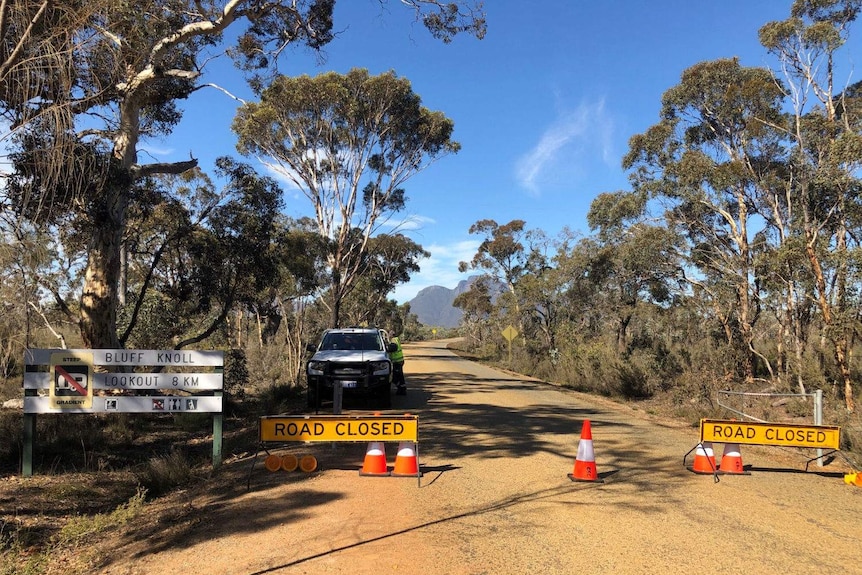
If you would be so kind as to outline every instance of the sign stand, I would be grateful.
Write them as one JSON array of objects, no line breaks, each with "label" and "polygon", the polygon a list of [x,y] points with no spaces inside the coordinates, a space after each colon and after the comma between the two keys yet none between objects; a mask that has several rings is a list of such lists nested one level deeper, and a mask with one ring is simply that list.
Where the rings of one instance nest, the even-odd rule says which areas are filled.
[{"label": "sign stand", "polygon": [[508,361],[510,368],[512,363],[512,341],[518,336],[518,332],[513,326],[509,325],[501,333],[508,342]]}]

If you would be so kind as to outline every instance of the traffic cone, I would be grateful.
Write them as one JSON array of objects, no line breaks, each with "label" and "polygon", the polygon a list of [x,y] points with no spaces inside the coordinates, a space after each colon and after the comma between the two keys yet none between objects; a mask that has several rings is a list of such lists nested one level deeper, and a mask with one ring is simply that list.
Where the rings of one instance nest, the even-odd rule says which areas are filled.
[{"label": "traffic cone", "polygon": [[691,471],[700,474],[715,474],[717,470],[713,447],[711,442],[701,442],[696,448],[694,462]]},{"label": "traffic cone", "polygon": [[582,427],[578,450],[574,466],[574,470],[572,474],[567,475],[573,481],[602,481],[598,476],[595,462],[591,431],[591,425],[590,420],[584,420]]},{"label": "traffic cone", "polygon": [[725,444],[719,468],[719,472],[725,474],[747,474],[743,466],[739,445],[740,444],[729,443]]},{"label": "traffic cone", "polygon": [[363,466],[359,473],[362,476],[389,476],[390,474],[387,467],[384,443],[371,441],[368,445],[364,461]]},{"label": "traffic cone", "polygon": [[415,448],[415,443],[410,441],[404,441],[399,443],[398,450],[393,469],[391,475],[398,477],[421,477],[418,464],[418,460]]}]

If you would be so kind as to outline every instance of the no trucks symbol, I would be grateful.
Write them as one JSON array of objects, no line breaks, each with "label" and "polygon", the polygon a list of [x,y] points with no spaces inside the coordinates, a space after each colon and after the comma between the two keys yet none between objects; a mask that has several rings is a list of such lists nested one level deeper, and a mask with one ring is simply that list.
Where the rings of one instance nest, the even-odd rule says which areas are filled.
[{"label": "no trucks symbol", "polygon": [[54,353],[51,357],[51,379],[52,383],[50,388],[51,406],[57,409],[90,409],[92,405],[93,390],[92,381],[92,354],[70,352],[68,353]]}]

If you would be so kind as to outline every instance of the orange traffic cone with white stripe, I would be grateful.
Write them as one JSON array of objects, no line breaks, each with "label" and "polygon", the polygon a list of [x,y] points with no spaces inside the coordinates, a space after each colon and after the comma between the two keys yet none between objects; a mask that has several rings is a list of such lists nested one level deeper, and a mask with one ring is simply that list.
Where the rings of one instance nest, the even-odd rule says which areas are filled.
[{"label": "orange traffic cone with white stripe", "polygon": [[739,444],[729,443],[724,446],[723,454],[720,463],[719,472],[723,474],[749,474],[745,470],[742,461]]},{"label": "orange traffic cone with white stripe", "polygon": [[700,474],[715,474],[717,469],[713,446],[711,442],[703,442],[697,445],[695,452],[695,457],[691,471]]},{"label": "orange traffic cone with white stripe", "polygon": [[384,442],[376,442],[372,441],[368,445],[363,465],[359,473],[362,476],[390,476],[386,462],[385,447]]},{"label": "orange traffic cone with white stripe", "polygon": [[404,441],[399,443],[398,451],[396,457],[393,470],[391,475],[398,477],[421,477],[418,464],[418,459],[416,453],[416,444],[411,441]]},{"label": "orange traffic cone with white stripe", "polygon": [[584,420],[582,427],[578,450],[574,466],[574,470],[572,474],[567,475],[573,481],[583,481],[600,482],[602,481],[598,476],[595,460],[592,440],[590,420]]}]

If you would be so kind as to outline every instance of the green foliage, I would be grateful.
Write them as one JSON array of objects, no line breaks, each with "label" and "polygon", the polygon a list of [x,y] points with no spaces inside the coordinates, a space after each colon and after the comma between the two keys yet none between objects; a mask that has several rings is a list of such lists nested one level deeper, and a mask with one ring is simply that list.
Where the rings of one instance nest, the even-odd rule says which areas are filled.
[{"label": "green foliage", "polygon": [[123,527],[138,518],[145,510],[146,489],[140,487],[135,494],[125,503],[108,513],[77,517],[70,520],[61,528],[55,539],[56,544],[63,547],[76,547],[85,546],[90,538],[105,532]]},{"label": "green foliage", "polygon": [[382,221],[405,207],[403,183],[437,158],[458,151],[459,144],[450,139],[455,125],[441,113],[425,109],[408,81],[390,72],[373,77],[365,69],[354,69],[343,75],[331,72],[317,76],[277,77],[261,93],[260,101],[243,104],[234,120],[233,127],[239,138],[238,148],[243,154],[263,157],[283,168],[307,197],[314,209],[317,234],[328,240],[326,260],[329,273],[330,325],[340,324],[343,303],[362,277],[372,283],[368,292],[378,294],[370,304],[380,303],[396,284],[405,281],[406,274],[416,269],[415,261],[424,254],[420,246],[401,236],[376,236]]},{"label": "green foliage", "polygon": [[616,366],[619,380],[619,394],[623,397],[629,399],[645,399],[653,396],[649,374],[638,362],[627,361],[621,362]]},{"label": "green foliage", "polygon": [[[130,335],[126,342],[127,346],[132,349],[170,349],[174,338],[183,334],[188,324],[184,319],[176,300],[167,298],[163,294],[147,293],[143,302],[136,306],[129,305],[122,308],[118,316],[118,328],[122,331],[130,330]],[[131,313],[136,311],[136,320],[133,327]]]},{"label": "green foliage", "polygon": [[[182,119],[181,102],[218,78],[205,78],[206,63],[215,53],[230,54],[245,71],[263,75],[250,78],[253,88],[262,92],[262,77],[273,77],[280,56],[288,45],[303,45],[318,51],[333,39],[333,0],[304,0],[286,3],[255,0],[221,3],[174,0],[159,3],[157,11],[143,11],[133,2],[92,1],[58,3],[18,2],[3,11],[2,42],[9,47],[0,63],[4,75],[0,109],[14,130],[7,135],[13,172],[5,177],[4,203],[16,207],[11,212],[36,225],[50,222],[60,253],[81,257],[87,272],[75,280],[84,286],[75,294],[45,286],[69,317],[77,312],[82,341],[88,347],[117,348],[129,341],[139,312],[126,313],[123,333],[117,333],[117,311],[125,296],[123,256],[137,255],[144,259],[142,283],[130,299],[142,305],[150,288],[194,312],[178,315],[192,326],[180,344],[211,337],[234,302],[250,305],[255,292],[273,284],[273,270],[263,242],[268,221],[233,216],[224,204],[210,226],[197,227],[203,217],[172,218],[173,228],[147,236],[162,245],[144,245],[140,252],[134,250],[134,219],[165,206],[145,190],[148,179],[159,174],[180,174],[197,168],[197,159],[168,163],[139,163],[141,139],[169,135]],[[433,156],[458,149],[449,139],[453,124],[441,114],[423,109],[405,80],[392,85],[387,74],[369,81],[368,99],[357,103],[341,98],[348,117],[393,94],[388,88],[397,85],[398,101],[381,115],[372,114],[361,119],[387,117],[383,139],[397,133],[395,145],[386,144],[360,162],[376,172],[366,195],[369,204],[398,210],[404,205],[403,172],[417,168],[415,151]],[[447,42],[458,32],[483,37],[486,24],[480,2],[421,2],[410,5],[431,34]],[[174,288],[179,298],[148,284],[160,259],[173,249],[174,263],[192,264],[165,287]],[[259,212],[267,210],[261,195],[245,194],[246,208]],[[206,262],[221,273],[208,283],[200,272]],[[384,174],[399,173],[392,185],[380,185]],[[234,235],[219,223],[242,224]],[[151,341],[156,331],[145,329],[139,340]],[[340,151],[324,165],[342,165]],[[17,302],[45,301],[28,293]],[[340,214],[348,227],[354,224],[351,214]],[[311,101],[335,92],[322,89]],[[312,152],[330,148],[315,141]],[[62,268],[57,261],[48,263],[49,268]],[[399,162],[400,150],[410,159]],[[69,302],[83,303],[76,311]],[[320,233],[327,240],[336,234]]]},{"label": "green foliage", "polygon": [[[5,523],[0,522],[0,575],[37,575],[52,571],[51,567],[61,563],[63,572],[72,574],[92,572],[96,563],[91,553],[93,540],[129,525],[144,513],[144,493],[140,490],[112,511],[89,514],[77,514],[63,519],[63,524],[58,528],[46,527],[46,522],[34,522],[23,518]],[[69,493],[68,496],[77,496],[87,499],[95,497],[92,493]],[[77,561],[69,563],[65,560],[73,553]],[[54,490],[49,484],[45,489]]]},{"label": "green foliage", "polygon": [[303,412],[306,406],[306,399],[305,390],[299,386],[276,383],[265,383],[259,387],[257,395],[258,401],[262,414],[268,415]]},{"label": "green foliage", "polygon": [[[0,575],[41,575],[45,573],[50,561],[50,556],[46,553],[31,553],[32,541],[37,539],[26,529],[18,529],[11,535],[0,533]],[[22,556],[27,558],[22,560]]]},{"label": "green foliage", "polygon": [[225,352],[224,366],[223,385],[224,392],[229,396],[234,399],[240,400],[244,398],[246,388],[249,384],[249,372],[247,359],[245,351],[240,349],[231,349]]}]

